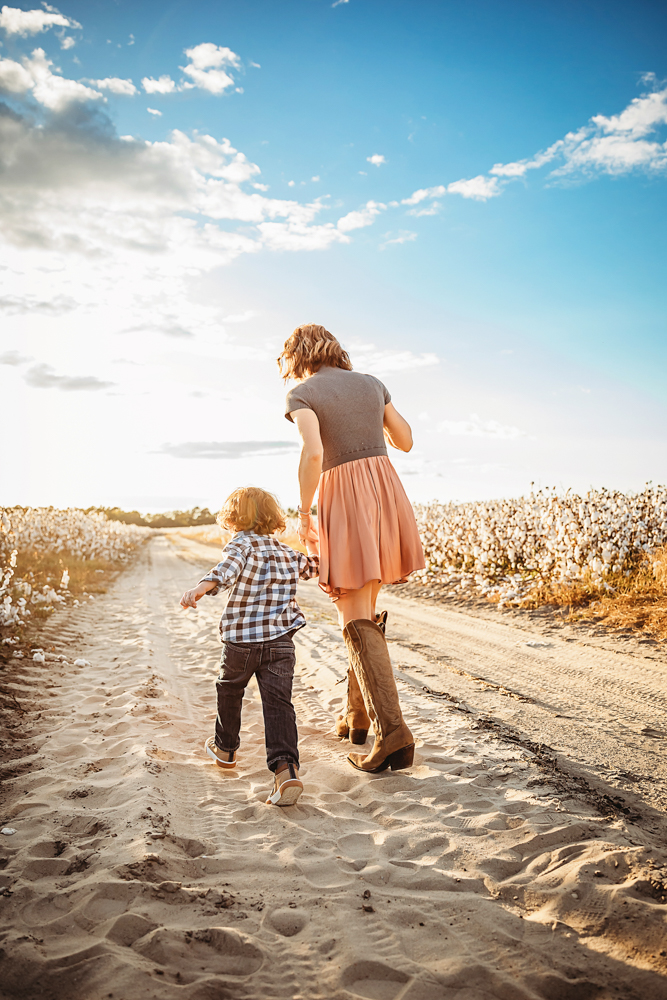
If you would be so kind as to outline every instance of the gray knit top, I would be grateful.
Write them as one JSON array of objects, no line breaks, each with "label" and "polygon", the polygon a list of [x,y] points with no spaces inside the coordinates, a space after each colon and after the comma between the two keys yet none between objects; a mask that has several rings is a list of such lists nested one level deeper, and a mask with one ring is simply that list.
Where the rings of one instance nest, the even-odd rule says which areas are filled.
[{"label": "gray knit top", "polygon": [[323,472],[340,465],[363,458],[388,455],[383,433],[384,407],[392,398],[383,383],[371,375],[325,366],[306,380],[292,388],[287,395],[285,417],[292,422],[292,412],[304,408],[312,409],[318,417],[323,447]]}]

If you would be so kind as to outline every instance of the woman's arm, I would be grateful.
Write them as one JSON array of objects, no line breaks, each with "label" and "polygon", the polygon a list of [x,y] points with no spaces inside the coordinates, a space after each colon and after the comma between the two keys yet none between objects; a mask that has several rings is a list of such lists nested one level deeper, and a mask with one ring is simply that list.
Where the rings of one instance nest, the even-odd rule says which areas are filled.
[{"label": "woman's arm", "polygon": [[384,425],[384,433],[387,440],[393,447],[404,452],[408,452],[412,449],[413,441],[411,429],[408,423],[398,412],[391,402],[385,405],[383,425]]},{"label": "woman's arm", "polygon": [[[307,408],[301,408],[293,412],[293,419],[297,426],[303,442],[298,471],[300,492],[300,512],[310,512],[322,469],[323,449],[318,418],[314,411]],[[307,539],[309,535],[317,537],[309,515],[300,514],[300,528],[299,535]]]}]

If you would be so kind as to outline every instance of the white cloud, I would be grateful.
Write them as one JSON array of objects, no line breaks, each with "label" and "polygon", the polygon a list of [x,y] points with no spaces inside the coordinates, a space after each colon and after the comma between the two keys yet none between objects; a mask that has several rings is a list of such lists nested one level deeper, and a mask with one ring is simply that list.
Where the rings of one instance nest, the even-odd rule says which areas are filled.
[{"label": "white cloud", "polygon": [[[40,312],[55,323],[66,308],[68,321],[95,325],[109,333],[141,329],[159,336],[219,336],[220,316],[215,308],[194,306],[187,287],[190,278],[227,264],[239,255],[261,251],[314,251],[351,240],[331,222],[316,222],[325,207],[320,198],[307,203],[268,197],[251,186],[260,170],[227,140],[175,131],[165,140],[156,142],[114,137],[111,130],[100,129],[99,114],[92,116],[87,130],[85,112],[76,112],[77,131],[71,129],[69,113],[38,126],[0,106],[0,172],[4,178],[0,203],[0,268],[12,288],[12,301],[6,303],[8,313]],[[44,384],[58,373],[49,370],[38,375]]]},{"label": "white cloud", "polygon": [[446,187],[442,185],[439,185],[434,187],[423,189],[419,189],[412,194],[409,198],[403,199],[401,203],[405,205],[416,205],[427,199],[430,199],[443,196],[446,192]]},{"label": "white cloud", "polygon": [[[640,170],[656,173],[667,169],[667,142],[661,141],[658,132],[667,125],[667,87],[636,97],[619,115],[594,115],[585,126],[569,133],[532,157],[506,163],[495,163],[488,174],[418,190],[401,202],[412,207],[408,214],[415,215],[435,214],[440,206],[435,203],[426,208],[414,208],[426,200],[431,201],[446,194],[458,194],[465,198],[484,201],[501,194],[507,183],[526,177],[528,171],[540,169],[548,164],[555,164],[550,177],[607,175],[618,176]],[[648,73],[641,78],[644,84],[657,86],[656,74]]]},{"label": "white cloud", "polygon": [[114,94],[126,96],[132,96],[138,93],[138,91],[132,80],[115,77],[110,77],[101,79],[89,81],[95,84],[96,87],[103,90],[108,90]]},{"label": "white cloud", "polygon": [[57,375],[54,371],[53,367],[47,364],[41,363],[33,366],[23,378],[30,387],[43,389],[56,388],[62,391],[97,391],[112,387],[115,383],[101,380],[94,376],[71,376]]},{"label": "white cloud", "polygon": [[411,369],[434,366],[440,363],[439,357],[434,353],[428,353],[416,354],[408,350],[381,350],[372,344],[353,345],[348,348],[355,370],[363,370],[372,374],[381,375],[393,372],[400,372]]},{"label": "white cloud", "polygon": [[175,82],[170,76],[165,74],[156,79],[151,77],[146,77],[142,79],[142,85],[146,93],[153,93],[166,94],[175,92],[177,88]]},{"label": "white cloud", "polygon": [[223,323],[240,323],[245,322],[254,317],[258,314],[253,310],[247,310],[239,314],[232,314],[225,317],[220,321]]},{"label": "white cloud", "polygon": [[448,194],[459,194],[465,198],[485,201],[502,193],[496,177],[486,177],[482,175],[469,179],[465,179],[450,183],[447,187]]},{"label": "white cloud", "polygon": [[314,226],[295,221],[285,222],[286,223],[264,222],[257,226],[265,246],[273,250],[320,250],[327,249],[332,243],[339,242],[345,243],[351,240],[331,223],[327,223]]},{"label": "white cloud", "polygon": [[472,436],[511,440],[527,436],[525,432],[513,426],[503,425],[495,420],[484,421],[476,414],[471,414],[470,419],[457,421],[447,420],[439,422],[436,430],[445,432],[453,436]]},{"label": "white cloud", "polygon": [[559,140],[547,149],[547,150],[540,152],[531,158],[505,164],[495,164],[489,173],[499,177],[515,178],[524,176],[528,170],[537,169],[554,159],[563,145],[563,141]]},{"label": "white cloud", "polygon": [[349,2],[349,0],[334,0],[336,1],[330,5],[333,9],[342,4],[345,4]]},{"label": "white cloud", "polygon": [[366,158],[368,162],[374,165],[379,167],[381,165],[386,163],[386,159],[384,155],[378,154],[374,154]]},{"label": "white cloud", "polygon": [[[414,242],[417,238],[417,233],[412,231],[400,231],[397,236],[390,238],[385,238],[384,242],[381,245],[380,249],[393,244],[402,244],[408,242]],[[384,237],[390,237],[389,232]]]},{"label": "white cloud", "polygon": [[311,177],[311,182],[318,182],[320,181],[320,177],[319,175],[315,175]]},{"label": "white cloud", "polygon": [[342,232],[347,232],[372,225],[375,219],[380,212],[386,209],[386,205],[372,201],[368,201],[365,207],[359,210],[351,212],[339,219],[337,223],[337,228]]},{"label": "white cloud", "polygon": [[162,116],[162,112],[156,109],[151,108],[147,106],[147,112],[155,116]]},{"label": "white cloud", "polygon": [[5,59],[0,57],[0,89],[10,93],[20,94],[25,92],[32,88],[33,84],[33,77],[21,64],[10,59]]},{"label": "white cloud", "polygon": [[206,90],[213,94],[220,94],[234,85],[234,78],[222,67],[240,68],[240,57],[229,48],[216,45],[212,43],[203,43],[184,51],[190,62],[180,69],[193,81],[184,83],[184,88],[195,87]]},{"label": "white cloud", "polygon": [[0,88],[18,94],[31,90],[35,99],[45,107],[54,112],[61,112],[71,104],[103,99],[103,95],[85,84],[53,73],[51,69],[52,61],[47,58],[43,49],[38,48],[33,51],[31,58],[23,57],[20,64],[12,60],[0,58]]},{"label": "white cloud", "polygon": [[70,36],[63,36],[61,39],[60,46],[62,50],[68,50],[75,46],[76,42],[74,38]]},{"label": "white cloud", "polygon": [[8,351],[0,355],[0,365],[15,366],[19,366],[31,360],[31,358],[20,354],[19,352],[14,350]]},{"label": "white cloud", "polygon": [[0,28],[4,29],[8,35],[16,35],[23,37],[42,32],[52,27],[57,26],[67,28],[82,28],[78,22],[63,15],[55,8],[45,4],[45,10],[33,10],[25,11],[7,6],[3,6],[0,12]]}]

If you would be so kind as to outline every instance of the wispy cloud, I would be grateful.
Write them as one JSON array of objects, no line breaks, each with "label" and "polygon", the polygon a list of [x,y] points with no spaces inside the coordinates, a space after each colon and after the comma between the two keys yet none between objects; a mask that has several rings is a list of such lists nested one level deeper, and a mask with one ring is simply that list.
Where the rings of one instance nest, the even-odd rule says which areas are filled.
[{"label": "wispy cloud", "polygon": [[0,355],[0,365],[15,366],[19,366],[31,360],[31,358],[27,356],[22,355],[17,351],[13,350],[11,351],[7,351]]},{"label": "wispy cloud", "polygon": [[353,345],[348,348],[355,369],[378,375],[382,375],[394,372],[401,372],[412,369],[434,366],[440,364],[440,358],[433,352],[416,354],[408,350],[396,350],[378,349],[374,343],[369,344]]},{"label": "wispy cloud", "polygon": [[384,242],[380,245],[380,249],[383,249],[388,246],[394,244],[403,244],[407,242],[412,242],[416,240],[418,235],[416,232],[412,231],[401,230],[396,236],[391,237],[391,233],[386,233],[383,238]]},{"label": "wispy cloud", "polygon": [[25,381],[31,388],[46,389],[55,388],[65,392],[78,391],[97,391],[112,387],[115,383],[101,380],[94,376],[75,376],[57,375],[54,371],[53,367],[47,364],[42,363],[33,366],[24,376]]},{"label": "wispy cloud", "polygon": [[516,427],[502,424],[495,420],[483,420],[476,414],[471,414],[470,419],[457,421],[447,420],[442,421],[437,424],[437,430],[453,436],[467,436],[484,437],[508,440],[512,440],[527,436],[525,432]]},{"label": "wispy cloud", "polygon": [[[552,165],[549,177],[552,181],[563,178],[589,178],[600,175],[619,176],[641,171],[652,175],[667,171],[667,142],[660,140],[659,132],[667,123],[667,86],[660,89],[654,73],[646,73],[641,82],[655,89],[636,98],[618,115],[593,115],[587,124],[530,157],[506,163],[496,163],[487,174],[415,191],[400,203],[410,206],[409,215],[434,214],[439,208],[434,199],[453,194],[480,201],[499,196],[508,183],[526,177],[528,172]],[[431,207],[415,208],[427,201],[433,202]]]},{"label": "wispy cloud", "polygon": [[0,299],[0,310],[6,312],[11,315],[16,314],[28,314],[41,313],[54,316],[60,316],[77,308],[77,302],[73,299],[60,294],[49,300],[39,299],[31,295],[25,296],[5,296]]},{"label": "wispy cloud", "polygon": [[229,442],[186,442],[178,444],[165,444],[159,449],[160,453],[183,459],[235,459],[265,455],[276,455],[299,450],[299,446],[296,442],[286,441],[233,441]]}]

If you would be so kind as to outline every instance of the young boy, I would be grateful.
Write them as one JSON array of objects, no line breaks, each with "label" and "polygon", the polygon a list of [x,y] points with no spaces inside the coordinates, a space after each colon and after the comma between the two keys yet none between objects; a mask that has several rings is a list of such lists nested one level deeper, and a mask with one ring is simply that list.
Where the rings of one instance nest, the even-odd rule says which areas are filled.
[{"label": "young boy", "polygon": [[297,580],[316,577],[319,570],[318,548],[314,542],[308,541],[308,557],[277,541],[272,533],[285,528],[284,515],[275,498],[264,490],[250,487],[235,490],[225,502],[217,518],[221,526],[236,532],[223,551],[223,560],[200,581],[196,588],[185,592],[180,603],[184,608],[194,607],[204,594],[215,595],[221,590],[232,589],[220,622],[220,631],[224,645],[217,687],[217,714],[215,734],[206,740],[205,751],[221,768],[236,767],[243,694],[252,674],[256,676],[262,701],[268,767],[275,775],[273,789],[266,802],[280,806],[294,805],[304,788],[298,773],[299,760],[296,718],[291,699],[295,660],[293,634],[307,623],[296,601]]}]

